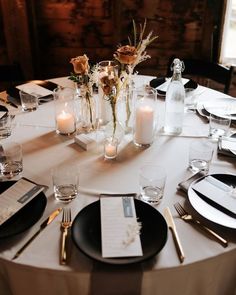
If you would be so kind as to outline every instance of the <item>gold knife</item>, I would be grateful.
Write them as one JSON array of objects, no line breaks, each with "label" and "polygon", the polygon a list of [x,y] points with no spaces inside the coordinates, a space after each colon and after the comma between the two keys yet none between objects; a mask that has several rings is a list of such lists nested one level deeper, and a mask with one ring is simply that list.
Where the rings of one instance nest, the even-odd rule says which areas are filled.
[{"label": "gold knife", "polygon": [[51,213],[47,219],[42,222],[38,231],[22,246],[17,252],[12,259],[13,260],[19,257],[19,256],[24,250],[39,234],[44,228],[52,222],[55,218],[62,210],[62,208],[58,208]]},{"label": "gold knife", "polygon": [[164,216],[166,220],[168,226],[172,232],[173,236],[177,251],[181,264],[183,262],[185,257],[184,254],[182,246],[180,242],[174,221],[169,208],[170,207],[166,207],[164,210]]}]

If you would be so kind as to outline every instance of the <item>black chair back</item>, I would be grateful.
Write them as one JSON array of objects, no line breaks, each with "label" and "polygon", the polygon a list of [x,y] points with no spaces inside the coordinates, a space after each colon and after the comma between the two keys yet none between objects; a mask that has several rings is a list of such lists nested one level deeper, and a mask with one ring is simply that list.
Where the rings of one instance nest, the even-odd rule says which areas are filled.
[{"label": "black chair back", "polygon": [[[183,72],[183,76],[186,75],[190,76],[193,75],[199,77],[201,77],[212,80],[223,85],[223,91],[228,94],[232,80],[234,70],[234,66],[227,67],[217,63],[212,63],[212,62],[194,59],[183,59],[179,58],[184,61],[185,68]],[[174,57],[171,57],[169,61],[167,72],[168,77],[172,76],[171,67]]]}]

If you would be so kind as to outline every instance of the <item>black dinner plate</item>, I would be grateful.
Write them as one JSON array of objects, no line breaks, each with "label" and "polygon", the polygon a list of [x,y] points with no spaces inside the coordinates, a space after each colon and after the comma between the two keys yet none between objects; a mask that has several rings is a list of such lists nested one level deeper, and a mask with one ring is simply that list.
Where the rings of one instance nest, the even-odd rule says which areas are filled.
[{"label": "black dinner plate", "polygon": [[8,109],[4,106],[0,105],[0,111],[3,112],[8,112]]},{"label": "black dinner plate", "polygon": [[[164,77],[158,77],[160,78],[155,78],[150,81],[150,86],[154,88],[156,88],[162,84],[166,81],[166,78]],[[189,80],[184,86],[185,88],[189,88],[196,89],[198,87],[198,83],[191,79],[189,79]],[[163,91],[157,89],[158,95],[164,96],[167,94],[165,93],[167,92]]]},{"label": "black dinner plate", "polygon": [[95,202],[82,209],[75,218],[72,225],[72,239],[76,246],[85,254],[91,258],[104,263],[120,265],[136,263],[141,262],[152,257],[161,251],[165,244],[167,239],[167,225],[163,216],[153,207],[139,200],[134,200],[135,204],[137,218],[142,224],[141,235],[140,235],[143,252],[143,256],[133,257],[107,258],[102,258],[101,241],[101,232],[100,209],[100,201]]},{"label": "black dinner plate", "polygon": [[[37,222],[42,215],[46,206],[47,202],[47,198],[43,192],[40,192],[39,194],[28,203],[8,220],[0,226],[0,239],[5,238],[7,238],[18,234],[23,232],[28,229]],[[8,181],[6,182],[0,182],[0,193],[4,192],[5,190],[15,183],[15,181]]]}]

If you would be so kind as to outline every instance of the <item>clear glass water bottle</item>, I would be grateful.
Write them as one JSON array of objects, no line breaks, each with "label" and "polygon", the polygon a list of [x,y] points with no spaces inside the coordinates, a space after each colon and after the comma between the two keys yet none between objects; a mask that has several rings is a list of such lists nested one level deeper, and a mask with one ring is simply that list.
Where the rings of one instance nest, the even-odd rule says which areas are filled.
[{"label": "clear glass water bottle", "polygon": [[184,69],[184,63],[177,58],[175,58],[170,68],[173,70],[173,75],[172,77],[166,93],[165,108],[165,119],[164,130],[166,133],[176,135],[181,133],[182,129],[184,113],[184,108],[185,92],[184,87],[182,81],[182,74],[181,74]]}]

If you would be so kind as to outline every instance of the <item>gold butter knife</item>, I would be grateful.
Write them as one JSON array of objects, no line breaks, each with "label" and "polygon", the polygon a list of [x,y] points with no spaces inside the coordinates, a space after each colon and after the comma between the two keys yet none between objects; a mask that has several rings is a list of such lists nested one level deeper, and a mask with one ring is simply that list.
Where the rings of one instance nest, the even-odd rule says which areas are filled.
[{"label": "gold butter knife", "polygon": [[166,220],[168,226],[172,232],[173,236],[177,251],[181,264],[183,262],[185,257],[184,254],[182,246],[180,242],[180,240],[178,234],[176,230],[176,227],[172,216],[170,211],[169,207],[166,207],[164,210],[164,216]]},{"label": "gold butter knife", "polygon": [[24,250],[39,234],[44,228],[52,222],[55,218],[62,210],[62,208],[58,208],[51,213],[47,219],[42,222],[38,231],[22,246],[17,252],[12,259],[13,260],[19,257],[19,256]]}]

